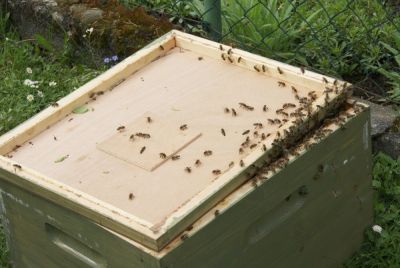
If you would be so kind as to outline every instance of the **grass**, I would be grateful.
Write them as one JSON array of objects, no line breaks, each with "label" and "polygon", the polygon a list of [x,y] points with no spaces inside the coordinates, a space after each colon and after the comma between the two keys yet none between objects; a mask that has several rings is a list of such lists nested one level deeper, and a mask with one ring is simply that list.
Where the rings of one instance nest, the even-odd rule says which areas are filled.
[{"label": "grass", "polygon": [[[6,16],[0,16],[0,134],[3,134],[60,98],[104,71],[105,67],[93,69],[81,64],[74,54],[67,41],[63,50],[55,51],[38,45],[42,42],[20,40],[16,33],[10,26]],[[374,157],[373,186],[375,190],[375,223],[383,227],[383,232],[379,234],[368,229],[365,234],[365,240],[360,251],[344,264],[345,268],[361,267],[398,267],[400,260],[400,160],[394,160],[382,154]],[[4,235],[0,235],[0,267],[9,267],[8,262],[9,258]],[[23,83],[26,79],[39,82],[33,87]]]}]

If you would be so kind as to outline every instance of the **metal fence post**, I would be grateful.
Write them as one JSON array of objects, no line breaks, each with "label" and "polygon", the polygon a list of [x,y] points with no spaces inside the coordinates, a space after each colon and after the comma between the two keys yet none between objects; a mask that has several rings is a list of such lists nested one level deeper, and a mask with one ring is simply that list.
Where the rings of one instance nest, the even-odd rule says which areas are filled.
[{"label": "metal fence post", "polygon": [[207,24],[207,28],[209,35],[211,39],[216,41],[220,41],[222,34],[221,12],[221,0],[205,0],[204,2],[205,12],[204,16],[204,20]]}]

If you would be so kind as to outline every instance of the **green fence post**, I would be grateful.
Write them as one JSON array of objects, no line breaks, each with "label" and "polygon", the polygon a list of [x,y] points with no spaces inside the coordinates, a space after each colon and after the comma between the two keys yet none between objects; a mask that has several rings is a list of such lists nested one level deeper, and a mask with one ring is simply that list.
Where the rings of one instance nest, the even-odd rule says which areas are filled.
[{"label": "green fence post", "polygon": [[221,12],[221,1],[219,0],[205,0],[204,3],[205,10],[204,19],[208,26],[208,30],[209,36],[212,40],[219,41],[220,41],[222,34]]}]

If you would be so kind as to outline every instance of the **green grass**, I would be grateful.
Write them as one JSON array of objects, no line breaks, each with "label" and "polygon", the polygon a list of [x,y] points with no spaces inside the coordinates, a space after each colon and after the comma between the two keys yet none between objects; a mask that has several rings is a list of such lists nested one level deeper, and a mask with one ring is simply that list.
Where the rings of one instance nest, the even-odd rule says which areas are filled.
[{"label": "green grass", "polygon": [[[15,32],[10,27],[5,16],[0,16],[0,134],[5,133],[60,98],[104,71],[105,68],[93,69],[79,63],[79,59],[75,58],[72,47],[66,45],[64,49],[57,52],[40,49],[37,42],[20,40]],[[391,159],[382,154],[374,157],[373,186],[375,190],[375,200],[374,204],[375,214],[375,224],[382,226],[384,231],[380,234],[373,232],[370,228],[366,231],[364,243],[360,251],[353,256],[344,266],[348,268],[355,267],[399,267],[400,260],[400,161]],[[8,267],[9,258],[4,235],[0,235],[0,267]],[[26,79],[39,81],[37,89],[24,85]],[[48,85],[52,81],[57,82],[56,86]],[[31,74],[27,73],[27,68],[33,69]],[[33,95],[33,100],[29,101],[27,97]],[[42,98],[38,91],[43,93]]]}]

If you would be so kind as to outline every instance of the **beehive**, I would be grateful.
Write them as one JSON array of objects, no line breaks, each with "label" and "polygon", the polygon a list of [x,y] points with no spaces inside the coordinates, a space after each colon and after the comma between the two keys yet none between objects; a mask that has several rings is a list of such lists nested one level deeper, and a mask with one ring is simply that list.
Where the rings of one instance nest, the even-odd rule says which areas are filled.
[{"label": "beehive", "polygon": [[[13,214],[31,207],[27,200],[36,206],[25,212],[26,221],[38,230],[32,239],[45,247],[53,246],[71,258],[70,262],[81,267],[128,267],[128,262],[143,267],[214,267],[230,264],[226,267],[245,267],[243,261],[254,253],[258,256],[246,267],[260,267],[263,257],[261,245],[274,229],[284,228],[288,216],[305,211],[314,217],[312,209],[305,209],[311,191],[331,196],[312,201],[322,200],[325,208],[332,210],[336,204],[347,206],[346,217],[358,212],[364,221],[350,221],[342,227],[339,237],[353,230],[359,238],[339,252],[332,263],[343,260],[360,242],[360,234],[371,218],[370,153],[368,130],[368,109],[348,107],[339,117],[335,111],[342,106],[348,94],[346,83],[176,31],[172,31],[18,127],[0,139],[0,163],[5,215],[9,220],[9,230],[17,237],[21,237],[20,222]],[[333,114],[334,118],[324,123],[328,130],[316,132],[312,147],[309,142],[295,151],[291,149],[307,133],[319,125],[324,118]],[[15,261],[23,267],[36,262],[18,244],[24,243],[22,238],[13,243]],[[239,217],[240,233],[247,245],[239,255],[237,251],[244,242],[231,240],[233,216]],[[37,261],[37,267],[47,262],[46,267],[73,267],[54,259],[56,253],[45,261]],[[106,249],[107,237],[111,245],[120,246],[124,249],[112,256]],[[248,216],[242,208],[254,201],[254,207],[267,203],[258,212],[247,206]],[[206,247],[206,240],[213,246],[197,255],[190,250]],[[321,188],[309,185],[309,173],[318,170],[312,177]],[[325,158],[334,160],[335,164],[318,163],[314,161]],[[317,146],[331,146],[332,154],[325,153]],[[285,260],[276,257],[276,266],[284,267]],[[342,184],[338,189],[327,189],[336,183],[338,178]],[[278,158],[288,150],[294,154],[290,157]],[[312,240],[302,236],[299,241],[313,244]],[[203,257],[220,255],[207,263]],[[359,170],[356,177],[349,176],[352,169]],[[345,158],[339,155],[340,150],[349,151]],[[321,231],[321,236],[337,239]],[[327,177],[321,184],[319,178]],[[70,219],[57,211],[63,211]]]}]

